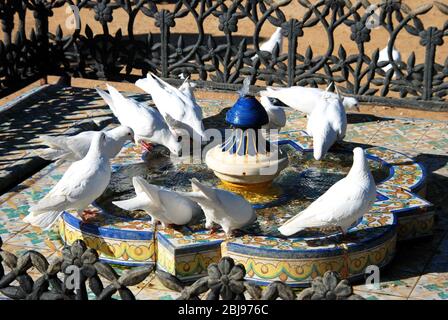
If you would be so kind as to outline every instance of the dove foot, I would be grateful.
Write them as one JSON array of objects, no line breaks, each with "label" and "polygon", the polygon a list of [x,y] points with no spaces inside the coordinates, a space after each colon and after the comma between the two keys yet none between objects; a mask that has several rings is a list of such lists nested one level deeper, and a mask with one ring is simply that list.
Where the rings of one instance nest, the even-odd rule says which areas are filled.
[{"label": "dove foot", "polygon": [[175,225],[176,224],[167,224],[160,222],[161,226],[165,229],[174,229]]},{"label": "dove foot", "polygon": [[356,242],[358,239],[358,237],[356,235],[342,232],[342,235],[340,235],[340,239],[342,243]]},{"label": "dove foot", "polygon": [[211,227],[210,230],[210,234],[214,234],[218,232],[219,228],[220,227]]},{"label": "dove foot", "polygon": [[80,215],[82,222],[83,223],[87,223],[90,221],[95,219],[98,215],[98,211],[94,210],[84,210]]},{"label": "dove foot", "polygon": [[227,239],[231,239],[237,237],[239,233],[238,230],[232,230],[228,232],[226,232],[226,237]]},{"label": "dove foot", "polygon": [[152,151],[154,147],[153,144],[143,141],[140,142],[140,143],[142,147],[145,151],[150,152]]}]

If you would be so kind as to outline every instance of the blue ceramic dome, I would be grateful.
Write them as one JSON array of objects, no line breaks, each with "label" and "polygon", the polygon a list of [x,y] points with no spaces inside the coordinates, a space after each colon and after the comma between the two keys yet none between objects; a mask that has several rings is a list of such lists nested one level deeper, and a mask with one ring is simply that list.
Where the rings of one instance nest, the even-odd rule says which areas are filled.
[{"label": "blue ceramic dome", "polygon": [[269,122],[268,114],[264,108],[256,98],[251,96],[243,96],[245,97],[240,97],[230,110],[226,114],[226,122],[235,127],[240,128],[259,128]]}]

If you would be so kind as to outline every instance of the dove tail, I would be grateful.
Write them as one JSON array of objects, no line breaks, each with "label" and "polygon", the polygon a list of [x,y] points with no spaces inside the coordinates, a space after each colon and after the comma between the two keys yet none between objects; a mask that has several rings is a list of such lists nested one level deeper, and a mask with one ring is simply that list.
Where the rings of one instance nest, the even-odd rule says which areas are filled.
[{"label": "dove tail", "polygon": [[155,80],[152,78],[150,74],[148,74],[147,78],[143,78],[136,81],[135,84],[138,87],[147,93],[151,94],[151,93],[154,89]]},{"label": "dove tail", "polygon": [[266,90],[260,91],[260,96],[270,97],[272,98],[276,98],[276,93],[277,93],[275,89],[271,87],[266,87]]},{"label": "dove tail", "polygon": [[39,156],[46,160],[55,160],[63,158],[68,155],[68,151],[64,139],[67,137],[61,138],[63,137],[41,136],[39,138],[41,143],[45,145],[50,148],[40,150]]},{"label": "dove tail", "polygon": [[47,230],[55,223],[58,218],[62,213],[62,211],[47,211],[49,212],[41,213],[36,213],[32,212],[27,216],[23,219],[23,221],[32,225],[33,226],[39,227],[45,230]]},{"label": "dove tail", "polygon": [[290,236],[295,234],[305,229],[305,227],[298,227],[293,223],[287,223],[278,228],[278,230],[282,235],[286,236]]},{"label": "dove tail", "polygon": [[48,149],[44,149],[39,152],[39,157],[43,158],[43,159],[51,161],[52,160],[56,160],[65,159],[68,154],[67,151],[49,148]]},{"label": "dove tail", "polygon": [[64,141],[63,141],[62,137],[44,136],[39,136],[39,139],[41,143],[51,148],[53,148],[62,149],[65,145]]}]

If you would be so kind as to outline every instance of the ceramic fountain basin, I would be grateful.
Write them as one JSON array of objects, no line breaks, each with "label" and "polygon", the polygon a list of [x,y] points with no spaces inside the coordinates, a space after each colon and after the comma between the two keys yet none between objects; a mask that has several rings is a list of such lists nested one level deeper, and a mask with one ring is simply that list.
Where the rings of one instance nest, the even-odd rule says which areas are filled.
[{"label": "ceramic fountain basin", "polygon": [[133,175],[142,175],[152,183],[183,191],[190,191],[190,179],[195,177],[202,181],[222,187],[219,180],[205,164],[174,164],[156,157],[147,163],[141,160],[138,150],[130,143],[114,161],[114,171],[111,187],[97,203],[107,213],[91,223],[82,224],[74,212],[66,212],[60,222],[60,234],[65,243],[70,244],[79,237],[85,239],[88,246],[98,250],[101,259],[110,263],[127,266],[154,264],[184,280],[193,280],[205,273],[208,265],[219,260],[222,255],[231,256],[246,267],[248,279],[264,284],[278,280],[284,281],[293,286],[307,285],[312,278],[330,269],[338,271],[347,278],[352,279],[363,276],[365,268],[369,265],[385,266],[394,257],[396,240],[413,239],[431,235],[434,214],[432,205],[415,193],[424,191],[425,174],[420,165],[404,155],[388,149],[375,147],[365,150],[375,173],[378,193],[375,205],[350,232],[355,240],[344,244],[338,234],[325,234],[317,230],[299,234],[295,237],[286,238],[279,235],[276,229],[284,221],[299,212],[333,183],[344,176],[351,166],[351,145],[331,152],[329,159],[319,162],[312,161],[310,140],[301,130],[283,133],[278,144],[288,153],[290,165],[282,171],[272,186],[265,194],[243,193],[253,204],[258,216],[256,224],[244,230],[234,238],[227,240],[223,232],[212,233],[204,228],[203,222],[181,227],[164,229],[160,225],[154,226],[144,214],[134,213],[133,217],[123,218],[124,213],[109,203],[111,199],[128,199],[132,193],[131,179]]}]

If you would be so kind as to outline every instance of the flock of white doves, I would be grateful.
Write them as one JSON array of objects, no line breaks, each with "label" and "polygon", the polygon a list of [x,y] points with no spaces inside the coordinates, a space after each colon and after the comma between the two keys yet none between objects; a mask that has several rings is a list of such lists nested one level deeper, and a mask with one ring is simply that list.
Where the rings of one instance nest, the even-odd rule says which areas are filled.
[{"label": "flock of white doves", "polygon": [[[29,209],[29,215],[23,220],[33,225],[46,229],[51,227],[64,210],[75,209],[84,221],[90,212],[85,209],[103,193],[109,184],[111,176],[110,159],[116,156],[126,142],[130,140],[150,151],[153,143],[165,146],[175,155],[180,155],[181,145],[178,138],[179,130],[186,130],[193,139],[207,140],[202,120],[202,112],[195,99],[192,85],[187,78],[179,88],[174,87],[151,73],[146,78],[138,80],[135,84],[151,96],[156,108],[147,106],[123,95],[112,86],[107,85],[108,92],[96,89],[122,125],[106,132],[86,131],[74,136],[40,137],[47,147],[41,154],[44,159],[73,162],[60,180],[46,196]],[[164,227],[172,225],[184,225],[204,214],[206,228],[215,230],[217,224],[230,236],[234,230],[240,229],[255,222],[256,214],[250,203],[239,195],[203,184],[195,178],[191,180],[192,192],[178,192],[151,184],[141,177],[133,177],[133,183],[136,196],[128,200],[112,202],[124,210],[144,210],[151,218],[154,223],[160,222]],[[285,125],[286,119],[283,107],[274,105],[269,98],[277,99],[288,106],[307,115],[308,121],[306,131],[313,139],[313,155],[316,160],[322,159],[334,143],[344,138],[347,126],[346,109],[359,109],[357,100],[351,97],[345,97],[327,90],[295,86],[290,88],[270,87],[260,92],[261,102],[269,115],[269,124],[265,127],[279,129]],[[306,228],[338,228],[343,234],[371,208],[376,198],[376,187],[363,149],[358,147],[353,150],[353,165],[347,176],[336,183],[304,210],[284,223],[278,230],[285,236],[291,236]],[[280,28],[259,49],[272,52],[277,43],[281,46]]]}]

